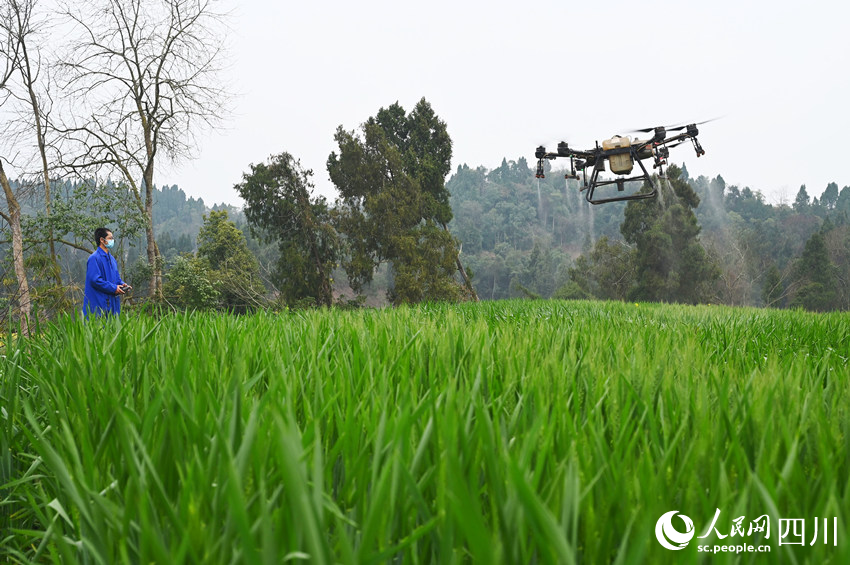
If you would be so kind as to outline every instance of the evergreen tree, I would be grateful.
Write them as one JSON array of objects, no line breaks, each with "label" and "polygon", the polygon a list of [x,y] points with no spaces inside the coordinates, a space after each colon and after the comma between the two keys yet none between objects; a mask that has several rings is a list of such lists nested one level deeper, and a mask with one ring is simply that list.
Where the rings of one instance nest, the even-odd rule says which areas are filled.
[{"label": "evergreen tree", "polygon": [[668,169],[668,182],[658,179],[660,195],[654,199],[632,201],[628,203],[621,231],[626,241],[635,245],[636,284],[629,294],[630,299],[637,300],[697,303],[710,299],[714,284],[719,276],[719,270],[706,253],[699,240],[700,229],[693,211],[699,204],[699,198],[689,184],[681,178],[681,170],[673,164]]},{"label": "evergreen tree", "polygon": [[246,203],[245,214],[255,235],[261,234],[279,245],[280,257],[273,279],[286,303],[295,304],[309,299],[321,307],[333,304],[332,283],[332,272],[340,256],[340,244],[337,232],[331,224],[331,213],[324,198],[312,196],[311,170],[303,170],[296,159],[285,152],[270,158],[269,162],[250,166],[251,172],[243,174],[243,182],[234,186]]},{"label": "evergreen tree", "polygon": [[766,307],[775,307],[780,306],[780,302],[783,292],[781,276],[780,272],[776,265],[772,264],[767,271],[762,288],[762,299]]},{"label": "evergreen tree", "polygon": [[570,281],[558,293],[562,296],[576,296],[575,288],[580,289],[585,295],[607,300],[625,300],[632,289],[635,279],[635,263],[633,253],[622,241],[610,241],[607,236],[603,236],[596,243],[591,251],[578,257],[573,266],[569,268]]},{"label": "evergreen tree", "polygon": [[841,190],[836,200],[836,210],[850,214],[850,186],[844,186]]},{"label": "evergreen tree", "polygon": [[830,210],[834,209],[836,205],[838,198],[839,193],[837,183],[831,182],[824,191],[820,199],[821,205],[825,207]]},{"label": "evergreen tree", "polygon": [[453,218],[445,179],[450,171],[452,146],[445,123],[438,118],[424,97],[408,115],[398,103],[382,109],[362,126],[362,136],[338,128],[335,138],[340,150],[329,155],[327,167],[332,181],[340,192],[338,226],[349,246],[349,254],[343,264],[353,290],[358,291],[371,280],[379,263],[390,262],[394,276],[393,287],[387,295],[395,304],[432,300],[457,300],[461,295],[461,288],[454,280],[455,265],[459,266],[457,242],[444,226]]},{"label": "evergreen tree", "polygon": [[791,303],[791,307],[799,307],[815,311],[826,311],[834,308],[837,296],[837,283],[835,273],[835,267],[830,260],[825,243],[823,234],[816,232],[806,243],[805,248],[794,269],[797,288],[796,294]]},{"label": "evergreen tree", "polygon": [[204,222],[198,234],[198,250],[197,257],[205,262],[209,269],[210,276],[221,296],[221,306],[230,311],[243,312],[260,304],[264,289],[259,279],[259,268],[256,258],[248,249],[244,235],[228,218],[228,211],[210,211],[209,216],[204,216]]},{"label": "evergreen tree", "polygon": [[215,309],[220,305],[221,295],[213,280],[208,261],[199,258],[192,254],[183,254],[176,258],[173,266],[166,272],[166,279],[163,286],[166,300],[174,306],[191,310],[204,310]]},{"label": "evergreen tree", "polygon": [[554,289],[554,277],[551,252],[548,248],[543,250],[539,242],[537,242],[529,257],[525,275],[524,285],[540,296],[545,297],[550,297]]},{"label": "evergreen tree", "polygon": [[793,205],[793,209],[799,214],[808,212],[810,205],[810,198],[807,192],[805,184],[802,184],[798,192]]}]

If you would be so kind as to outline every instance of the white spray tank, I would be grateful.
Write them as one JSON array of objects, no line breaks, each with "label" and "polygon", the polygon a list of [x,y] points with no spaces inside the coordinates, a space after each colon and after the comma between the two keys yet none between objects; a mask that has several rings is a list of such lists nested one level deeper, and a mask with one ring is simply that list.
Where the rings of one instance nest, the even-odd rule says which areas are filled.
[{"label": "white spray tank", "polygon": [[[620,153],[622,154],[613,155],[609,157],[610,168],[613,173],[622,175],[631,173],[633,166],[633,162],[630,153]],[[621,136],[617,135],[612,138],[602,142],[602,148],[607,151],[612,149],[627,148],[631,146],[631,139],[627,136]]]}]

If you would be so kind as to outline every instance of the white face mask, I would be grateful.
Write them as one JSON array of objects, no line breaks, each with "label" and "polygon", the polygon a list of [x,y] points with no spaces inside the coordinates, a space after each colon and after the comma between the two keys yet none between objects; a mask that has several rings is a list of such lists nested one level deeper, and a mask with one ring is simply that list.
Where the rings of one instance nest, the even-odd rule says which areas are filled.
[{"label": "white face mask", "polygon": [[114,247],[115,241],[116,240],[112,239],[110,240],[106,240],[106,247],[111,249],[112,248]]}]

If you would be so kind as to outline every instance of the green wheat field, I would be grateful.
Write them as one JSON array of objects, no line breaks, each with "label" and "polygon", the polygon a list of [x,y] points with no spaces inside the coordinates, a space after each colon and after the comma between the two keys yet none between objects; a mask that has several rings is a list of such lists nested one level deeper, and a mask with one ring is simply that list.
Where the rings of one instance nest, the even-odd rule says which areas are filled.
[{"label": "green wheat field", "polygon": [[[39,336],[4,343],[0,360],[0,563],[119,563],[410,563],[850,563],[850,314],[596,302],[516,301],[355,311],[305,311],[234,316],[220,314],[136,315],[85,324],[68,318],[40,329]],[[718,508],[717,532],[727,536],[740,515],[745,529],[760,515],[770,517],[770,535],[694,538],[684,550],[666,550],[656,538],[656,521],[673,509],[692,518],[697,536],[706,532]],[[781,519],[806,519],[804,545],[780,545]],[[697,545],[733,544],[770,545],[770,553],[706,554]],[[828,540],[824,543],[823,518],[829,518]]]}]

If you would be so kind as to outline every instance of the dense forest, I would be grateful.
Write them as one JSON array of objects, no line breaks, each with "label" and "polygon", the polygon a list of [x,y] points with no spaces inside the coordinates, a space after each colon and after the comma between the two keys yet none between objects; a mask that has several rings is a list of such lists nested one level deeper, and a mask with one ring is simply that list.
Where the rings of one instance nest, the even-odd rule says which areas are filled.
[{"label": "dense forest", "polygon": [[[548,170],[545,179],[537,179],[522,156],[491,170],[460,165],[446,182],[453,217],[447,226],[459,243],[460,255],[480,299],[490,300],[521,297],[637,299],[780,307],[802,306],[814,310],[850,309],[850,187],[831,184],[813,197],[803,185],[792,203],[769,204],[761,193],[727,184],[721,176],[690,178],[685,166],[671,168],[671,175],[684,182],[696,195],[695,215],[700,246],[715,270],[711,286],[698,297],[681,293],[667,296],[641,296],[634,293],[637,286],[636,243],[627,241],[622,232],[629,205],[623,202],[592,206],[584,200],[576,181],[566,181],[562,171]],[[167,282],[179,279],[200,250],[199,235],[215,216],[218,228],[227,223],[247,250],[258,293],[276,294],[273,272],[281,254],[274,242],[250,230],[243,210],[227,205],[208,206],[201,198],[188,197],[178,186],[165,186],[154,189],[155,231],[165,270],[166,288],[177,293],[165,298],[181,306],[205,307],[216,303],[181,295],[181,287]],[[63,280],[70,292],[66,301],[79,304],[85,273],[85,262],[91,246],[86,234],[100,221],[114,229],[119,243],[116,255],[125,278],[137,287],[136,296],[143,296],[149,275],[140,221],[119,195],[111,200],[79,183],[57,182],[55,222],[70,227],[59,255]],[[384,264],[359,291],[370,305],[388,304],[386,294],[393,284],[393,272]],[[26,260],[37,289],[43,278],[44,250],[37,237],[30,237]],[[37,234],[42,211],[36,190],[24,202],[23,211],[28,231]],[[355,296],[341,267],[335,268],[333,278],[334,296]],[[7,297],[15,292],[8,251],[3,285]]]},{"label": "dense forest", "polygon": [[[596,284],[613,274],[615,259],[628,263],[624,257],[635,253],[635,246],[626,240],[621,231],[629,205],[637,209],[641,204],[621,202],[592,206],[583,199],[576,182],[564,180],[564,171],[549,171],[544,179],[536,179],[525,158],[503,162],[500,167],[489,171],[482,167],[459,166],[447,184],[455,217],[449,227],[462,243],[462,261],[470,267],[480,298],[493,299],[534,295],[545,297],[555,296],[571,282],[588,297],[627,299],[629,292],[615,292],[611,285]],[[699,241],[719,273],[705,301],[733,305],[772,306],[813,305],[813,309],[849,309],[850,301],[850,187],[839,188],[832,182],[819,194],[810,195],[806,186],[801,186],[793,203],[769,204],[762,193],[725,183],[723,176],[690,178],[685,166],[672,168],[670,173],[689,184],[698,199],[693,211],[699,228]],[[800,302],[800,293],[815,293],[824,299],[815,306],[813,301]],[[629,277],[628,266],[620,278]]]}]

